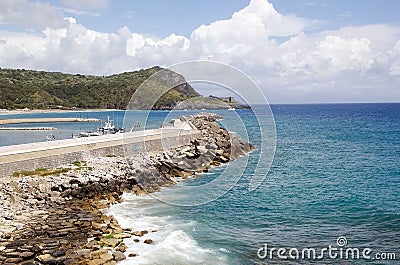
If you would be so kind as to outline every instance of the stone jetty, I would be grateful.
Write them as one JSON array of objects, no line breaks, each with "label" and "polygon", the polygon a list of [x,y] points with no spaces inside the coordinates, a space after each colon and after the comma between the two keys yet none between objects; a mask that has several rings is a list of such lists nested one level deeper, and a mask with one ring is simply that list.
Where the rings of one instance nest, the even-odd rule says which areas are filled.
[{"label": "stone jetty", "polygon": [[114,218],[105,214],[110,204],[121,202],[121,196],[125,191],[139,195],[158,191],[162,187],[175,184],[177,179],[195,177],[196,173],[208,171],[210,167],[226,163],[253,150],[253,146],[232,135],[216,123],[220,116],[209,113],[201,113],[193,116],[181,117],[181,121],[189,121],[202,133],[186,145],[157,152],[136,154],[129,157],[99,157],[73,163],[57,169],[40,169],[28,172],[16,172],[11,176],[0,178],[0,199],[2,203],[0,207],[0,264],[114,264],[125,259],[134,259],[136,255],[132,253],[127,257],[124,253],[127,248],[122,239],[135,236],[135,242],[141,242],[152,245],[151,231],[122,228]]}]

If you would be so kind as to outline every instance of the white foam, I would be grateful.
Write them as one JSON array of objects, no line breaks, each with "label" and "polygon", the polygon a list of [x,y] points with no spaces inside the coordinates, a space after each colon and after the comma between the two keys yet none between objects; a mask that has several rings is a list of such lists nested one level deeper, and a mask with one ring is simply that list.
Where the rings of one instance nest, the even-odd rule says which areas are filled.
[{"label": "white foam", "polygon": [[[113,215],[118,221],[122,227],[128,227],[133,229],[133,231],[141,231],[146,230],[150,232],[142,237],[134,237],[123,240],[128,247],[126,254],[134,253],[139,256],[128,258],[118,264],[219,264],[228,264],[227,259],[225,255],[226,251],[210,249],[199,245],[190,235],[190,231],[195,231],[196,221],[179,221],[170,216],[170,206],[162,203],[148,195],[140,197],[129,195],[124,195],[124,202],[111,207],[109,213]],[[153,240],[153,244],[145,244],[144,239],[149,239]],[[139,239],[140,243],[135,243],[133,239]]]}]

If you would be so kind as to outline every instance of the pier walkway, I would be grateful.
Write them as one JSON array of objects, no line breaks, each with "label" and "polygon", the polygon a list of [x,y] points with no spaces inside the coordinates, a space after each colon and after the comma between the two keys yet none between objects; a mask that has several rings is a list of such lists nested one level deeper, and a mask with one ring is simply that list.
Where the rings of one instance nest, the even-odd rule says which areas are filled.
[{"label": "pier walkway", "polygon": [[174,148],[186,144],[199,135],[199,130],[183,130],[171,127],[171,128],[156,129],[99,136],[42,142],[33,143],[0,147],[0,177],[8,175],[21,170],[33,170],[40,167],[53,168],[77,161],[82,161],[90,157],[96,157],[110,155],[122,155],[126,154],[126,150],[133,150],[133,152],[143,152],[160,151],[166,148]]}]

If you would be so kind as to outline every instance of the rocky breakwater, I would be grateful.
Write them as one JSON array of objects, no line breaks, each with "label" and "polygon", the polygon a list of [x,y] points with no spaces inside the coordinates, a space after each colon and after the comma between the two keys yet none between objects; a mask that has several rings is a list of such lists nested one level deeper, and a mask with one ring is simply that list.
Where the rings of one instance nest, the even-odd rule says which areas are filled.
[{"label": "rocky breakwater", "polygon": [[211,166],[216,166],[234,159],[251,151],[254,147],[229,134],[227,130],[220,128],[216,122],[221,117],[215,114],[201,113],[193,116],[181,117],[182,120],[189,121],[201,131],[201,135],[190,143],[182,147],[157,153],[144,153],[131,157],[106,157],[77,161],[60,169],[53,170],[39,169],[33,172],[17,172],[12,176],[0,179],[0,260],[0,264],[114,264],[126,258],[134,258],[135,254],[124,255],[126,248],[123,239],[134,235],[136,241],[152,245],[151,233],[156,231],[137,231],[120,227],[114,218],[106,214],[110,204],[121,202],[122,192],[132,192],[138,195],[158,191],[161,187],[172,185],[177,181],[208,170]]},{"label": "rocky breakwater", "polygon": [[220,115],[212,113],[199,113],[199,114],[188,116],[183,116],[179,119],[183,121],[191,122],[197,129],[201,131],[201,135],[189,144],[178,149],[174,152],[170,151],[165,151],[161,157],[156,161],[155,165],[165,178],[178,177],[186,178],[200,172],[207,172],[213,166],[218,166],[222,163],[226,163],[246,154],[254,150],[254,145],[243,141],[236,136],[229,133],[226,129],[219,126],[216,121],[222,119]]}]

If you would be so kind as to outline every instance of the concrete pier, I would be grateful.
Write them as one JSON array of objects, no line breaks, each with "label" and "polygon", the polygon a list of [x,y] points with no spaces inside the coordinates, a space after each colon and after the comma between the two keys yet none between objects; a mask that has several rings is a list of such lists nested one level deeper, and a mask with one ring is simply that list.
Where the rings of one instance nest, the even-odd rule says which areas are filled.
[{"label": "concrete pier", "polygon": [[15,172],[26,170],[33,170],[40,167],[49,168],[55,168],[61,166],[66,165],[75,161],[83,161],[93,157],[112,155],[131,155],[135,153],[158,151],[165,149],[177,147],[188,143],[201,133],[197,130],[182,130],[174,128],[165,128],[163,129],[158,129],[91,137],[42,142],[0,147],[0,177],[10,175]]},{"label": "concrete pier", "polygon": [[88,118],[24,118],[22,119],[0,119],[0,125],[11,124],[31,123],[46,123],[65,122],[98,122],[102,121],[100,119]]}]

